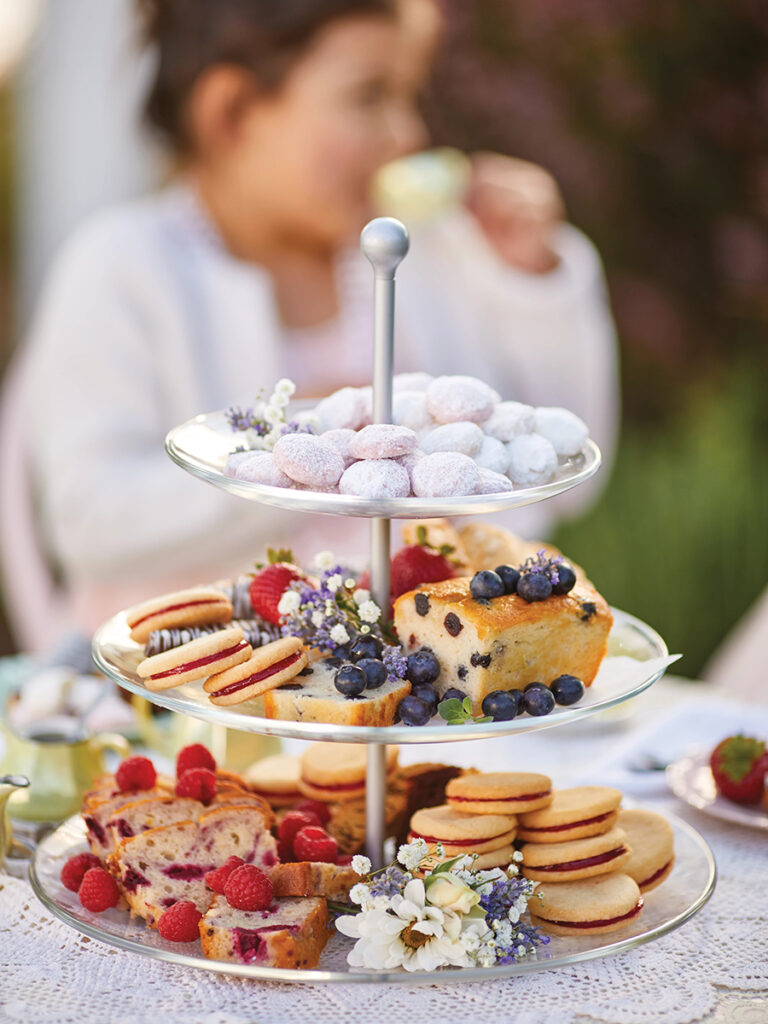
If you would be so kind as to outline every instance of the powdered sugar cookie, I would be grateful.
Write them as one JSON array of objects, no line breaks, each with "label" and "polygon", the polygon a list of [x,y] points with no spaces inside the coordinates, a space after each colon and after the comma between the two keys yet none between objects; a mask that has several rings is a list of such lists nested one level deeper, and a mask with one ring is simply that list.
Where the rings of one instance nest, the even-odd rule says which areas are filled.
[{"label": "powdered sugar cookie", "polygon": [[486,384],[478,379],[468,376],[457,375],[437,377],[426,390],[427,408],[434,419],[440,423],[458,422],[467,420],[477,423],[487,420],[493,412],[495,397],[494,391]]},{"label": "powdered sugar cookie", "polygon": [[420,443],[421,450],[426,454],[440,451],[449,452],[458,452],[470,456],[475,456],[482,448],[484,437],[483,431],[476,423],[468,421],[460,421],[444,424],[423,434]]},{"label": "powdered sugar cookie", "polygon": [[278,487],[293,487],[293,481],[279,469],[271,452],[264,451],[260,452],[251,452],[249,458],[241,461],[237,466],[234,475],[236,479]]},{"label": "powdered sugar cookie", "polygon": [[448,452],[436,452],[424,456],[415,463],[411,472],[411,479],[414,495],[421,497],[446,497],[463,496],[475,494],[480,484],[479,469],[471,458],[460,453]]},{"label": "powdered sugar cookie", "polygon": [[234,477],[239,466],[255,453],[251,450],[241,450],[230,453],[227,458],[224,469],[224,474],[229,477]]},{"label": "powdered sugar cookie", "polygon": [[537,434],[524,434],[516,437],[507,444],[510,460],[508,474],[513,483],[521,487],[543,484],[550,480],[557,467],[557,454],[549,441]]},{"label": "powdered sugar cookie", "polygon": [[494,494],[513,491],[514,487],[509,478],[505,475],[485,468],[479,467],[480,484],[476,493],[483,494]]},{"label": "powdered sugar cookie", "polygon": [[275,444],[273,451],[277,467],[293,480],[310,488],[325,489],[336,485],[344,471],[344,460],[334,445],[317,436],[308,434],[289,434],[281,437]]},{"label": "powdered sugar cookie", "polygon": [[479,467],[502,474],[506,472],[509,466],[510,456],[503,442],[492,436],[484,435],[482,446],[474,456],[475,461]]},{"label": "powdered sugar cookie", "polygon": [[349,466],[356,459],[349,453],[349,446],[351,441],[356,436],[356,432],[349,428],[340,428],[327,431],[321,435],[322,439],[332,444],[337,450],[344,460],[345,468]]},{"label": "powdered sugar cookie", "polygon": [[393,393],[404,391],[425,391],[434,379],[432,375],[425,372],[420,372],[415,372],[396,374],[393,379]]},{"label": "powdered sugar cookie", "polygon": [[418,432],[432,426],[434,422],[426,407],[426,397],[423,391],[407,390],[393,394],[392,415],[393,422]]},{"label": "powdered sugar cookie", "polygon": [[588,437],[588,429],[586,425],[578,416],[566,409],[557,407],[540,407],[535,410],[535,431],[551,443],[557,455],[561,457],[569,457],[578,454],[581,450]]},{"label": "powdered sugar cookie", "polygon": [[313,411],[320,422],[324,432],[331,429],[348,428],[357,430],[369,422],[370,414],[363,388],[344,387],[320,401]]},{"label": "powdered sugar cookie", "polygon": [[414,431],[406,427],[393,424],[372,424],[362,428],[349,442],[349,453],[356,459],[368,460],[389,459],[405,455],[415,450],[417,443],[417,436]]},{"label": "powdered sugar cookie", "polygon": [[507,442],[517,435],[534,432],[535,426],[535,411],[533,407],[515,401],[503,401],[497,405],[483,427],[486,433],[500,441]]},{"label": "powdered sugar cookie", "polygon": [[394,460],[382,459],[380,460],[365,460],[354,463],[342,475],[339,485],[340,493],[369,498],[396,498],[410,496],[411,484],[408,471]]}]

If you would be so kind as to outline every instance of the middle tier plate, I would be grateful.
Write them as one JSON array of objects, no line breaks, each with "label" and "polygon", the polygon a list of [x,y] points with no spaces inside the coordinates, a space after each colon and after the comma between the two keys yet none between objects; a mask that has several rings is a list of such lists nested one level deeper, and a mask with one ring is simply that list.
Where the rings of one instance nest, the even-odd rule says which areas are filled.
[{"label": "middle tier plate", "polygon": [[433,743],[483,739],[556,727],[591,716],[636,696],[658,680],[675,657],[670,658],[665,642],[651,627],[629,614],[613,609],[614,622],[609,639],[609,650],[594,682],[577,706],[558,707],[547,717],[522,716],[510,721],[451,726],[438,719],[421,728],[398,725],[385,727],[349,726],[327,723],[288,721],[263,717],[263,703],[257,699],[234,707],[221,707],[211,704],[199,680],[160,692],[149,692],[135,670],[144,656],[142,647],[131,640],[125,614],[121,613],[109,620],[96,632],[93,642],[93,656],[99,668],[124,688],[161,707],[245,732],[296,738],[305,740],[371,743]]}]

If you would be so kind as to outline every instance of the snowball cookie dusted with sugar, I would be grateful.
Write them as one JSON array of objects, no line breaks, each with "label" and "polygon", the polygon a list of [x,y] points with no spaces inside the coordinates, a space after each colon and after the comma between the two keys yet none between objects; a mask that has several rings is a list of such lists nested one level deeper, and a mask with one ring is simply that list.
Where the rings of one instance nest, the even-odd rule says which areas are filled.
[{"label": "snowball cookie dusted with sugar", "polygon": [[344,387],[321,400],[313,410],[320,422],[323,432],[331,429],[348,428],[356,430],[365,425],[370,420],[370,413],[369,404],[364,389],[351,387]]},{"label": "snowball cookie dusted with sugar", "polygon": [[426,390],[427,408],[434,419],[441,423],[448,423],[468,420],[477,423],[483,422],[491,416],[495,404],[496,394],[493,389],[479,379],[468,376],[457,375],[437,377]]},{"label": "snowball cookie dusted with sugar", "polygon": [[506,447],[503,442],[491,436],[485,435],[480,450],[473,456],[478,466],[501,474],[506,473],[509,466],[510,457]]},{"label": "snowball cookie dusted with sugar", "polygon": [[575,414],[566,409],[557,407],[538,407],[535,412],[535,431],[550,442],[559,457],[570,457],[579,453],[587,439],[589,433],[587,425]]},{"label": "snowball cookie dusted with sugar", "polygon": [[454,497],[472,495],[476,493],[480,483],[479,469],[471,458],[460,453],[448,452],[436,452],[424,456],[415,463],[411,471],[411,480],[414,494],[419,497]]},{"label": "snowball cookie dusted with sugar", "polygon": [[514,438],[508,443],[507,448],[510,458],[508,473],[511,480],[520,487],[533,486],[549,482],[557,467],[557,455],[550,442],[537,434],[524,434]]},{"label": "snowball cookie dusted with sugar", "polygon": [[515,436],[532,432],[535,428],[535,411],[533,407],[514,401],[503,401],[496,406],[488,420],[484,423],[483,428],[487,434],[503,442],[509,441]]},{"label": "snowball cookie dusted with sugar", "polygon": [[255,453],[251,450],[240,450],[229,453],[224,468],[224,474],[229,477],[234,477],[239,466]]},{"label": "snowball cookie dusted with sugar", "polygon": [[344,470],[344,460],[334,445],[315,435],[302,433],[282,435],[275,444],[273,452],[277,467],[294,481],[312,488],[323,489],[336,486]]},{"label": "snowball cookie dusted with sugar", "polygon": [[278,487],[293,487],[293,481],[277,467],[273,453],[265,451],[249,452],[249,458],[239,462],[234,473],[235,479]]},{"label": "snowball cookie dusted with sugar", "polygon": [[420,431],[432,426],[434,422],[426,407],[426,397],[423,391],[408,390],[394,393],[392,407],[392,419],[394,423],[408,427],[415,431]]},{"label": "snowball cookie dusted with sugar", "polygon": [[349,452],[355,459],[389,459],[405,455],[417,448],[417,436],[414,431],[406,427],[393,424],[380,423],[366,426],[361,429],[349,443]]},{"label": "snowball cookie dusted with sugar", "polygon": [[321,435],[322,439],[332,444],[338,451],[344,460],[345,468],[351,464],[355,459],[349,452],[349,446],[351,441],[356,435],[356,431],[349,428],[340,428],[329,430]]},{"label": "snowball cookie dusted with sugar", "polygon": [[420,448],[426,454],[441,451],[459,452],[469,456],[474,456],[481,450],[484,438],[483,430],[475,423],[468,421],[462,421],[443,424],[424,434],[421,439]]},{"label": "snowball cookie dusted with sugar", "polygon": [[514,487],[509,478],[505,475],[485,468],[479,467],[479,472],[480,482],[477,494],[494,494],[513,491]]},{"label": "snowball cookie dusted with sugar", "polygon": [[393,379],[393,393],[404,391],[425,391],[434,379],[433,375],[423,372],[415,371],[417,372],[411,372],[396,374]]},{"label": "snowball cookie dusted with sugar", "polygon": [[339,493],[369,498],[397,498],[410,496],[411,490],[411,483],[408,471],[394,460],[380,459],[378,460],[365,460],[354,463],[342,475],[339,485]]}]

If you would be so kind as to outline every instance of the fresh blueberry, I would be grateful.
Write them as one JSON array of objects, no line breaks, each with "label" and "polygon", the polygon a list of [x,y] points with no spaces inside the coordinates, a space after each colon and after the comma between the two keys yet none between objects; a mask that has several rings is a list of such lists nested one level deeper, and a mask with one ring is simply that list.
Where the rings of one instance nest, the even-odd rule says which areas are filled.
[{"label": "fresh blueberry", "polygon": [[361,695],[366,686],[366,675],[361,669],[354,665],[347,664],[339,668],[335,674],[334,683],[337,690],[346,697],[355,697]]},{"label": "fresh blueberry", "polygon": [[383,646],[382,642],[378,637],[371,635],[359,636],[351,646],[350,654],[353,661],[357,662],[362,659],[380,659],[383,651]]},{"label": "fresh blueberry", "polygon": [[416,685],[412,686],[411,695],[419,698],[431,706],[433,713],[436,710],[439,698],[436,690],[430,683],[421,683]]},{"label": "fresh blueberry", "polygon": [[466,693],[456,688],[449,688],[444,693],[440,699],[441,701],[451,699],[458,699],[462,701],[466,698]]},{"label": "fresh blueberry", "polygon": [[509,691],[497,690],[486,695],[482,702],[482,708],[483,714],[490,717],[495,721],[506,721],[514,719],[520,711],[521,697],[520,691]]},{"label": "fresh blueberry", "polygon": [[563,595],[568,593],[574,586],[576,582],[576,575],[573,569],[569,566],[565,564],[559,564],[557,566],[558,582],[552,586],[552,593],[556,595]]},{"label": "fresh blueberry", "polygon": [[556,678],[551,685],[551,691],[558,705],[567,706],[577,703],[583,697],[585,690],[585,686],[581,680],[571,675],[564,674]]},{"label": "fresh blueberry", "polygon": [[476,599],[492,599],[501,596],[505,593],[505,586],[500,576],[495,572],[491,570],[483,570],[476,573],[472,578],[470,585],[470,594]]},{"label": "fresh blueberry", "polygon": [[387,679],[387,669],[383,662],[377,659],[369,658],[363,658],[358,661],[356,667],[362,671],[366,680],[366,689],[377,689],[383,685]]},{"label": "fresh blueberry", "polygon": [[548,690],[548,687],[542,682],[537,681],[529,683],[525,686],[523,691],[524,693],[528,692],[532,690]]},{"label": "fresh blueberry", "polygon": [[534,602],[544,600],[552,594],[552,585],[547,575],[542,572],[529,572],[521,575],[517,585],[517,594],[522,598],[528,602]]},{"label": "fresh blueberry", "polygon": [[548,715],[555,708],[555,698],[547,688],[541,689],[536,688],[524,693],[522,697],[522,707],[529,715],[537,717]]},{"label": "fresh blueberry", "polygon": [[495,572],[501,578],[504,585],[504,590],[505,594],[512,594],[516,593],[517,585],[521,575],[519,570],[507,565],[496,566]]},{"label": "fresh blueberry", "polygon": [[440,664],[431,650],[423,649],[408,656],[407,660],[406,677],[412,684],[433,683],[438,677],[440,673]]},{"label": "fresh blueberry", "polygon": [[402,699],[398,708],[401,722],[407,726],[422,726],[427,724],[432,716],[433,711],[432,706],[417,696],[409,695]]}]

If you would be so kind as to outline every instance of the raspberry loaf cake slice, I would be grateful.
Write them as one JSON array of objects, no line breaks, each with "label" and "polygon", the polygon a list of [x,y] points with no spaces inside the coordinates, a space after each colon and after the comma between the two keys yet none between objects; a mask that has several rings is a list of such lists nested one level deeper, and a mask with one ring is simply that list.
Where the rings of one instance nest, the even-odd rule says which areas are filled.
[{"label": "raspberry loaf cake slice", "polygon": [[261,911],[245,911],[230,907],[223,897],[217,897],[200,922],[201,947],[205,957],[216,960],[295,969],[316,967],[329,936],[327,906],[325,900],[320,898],[282,900]]}]

